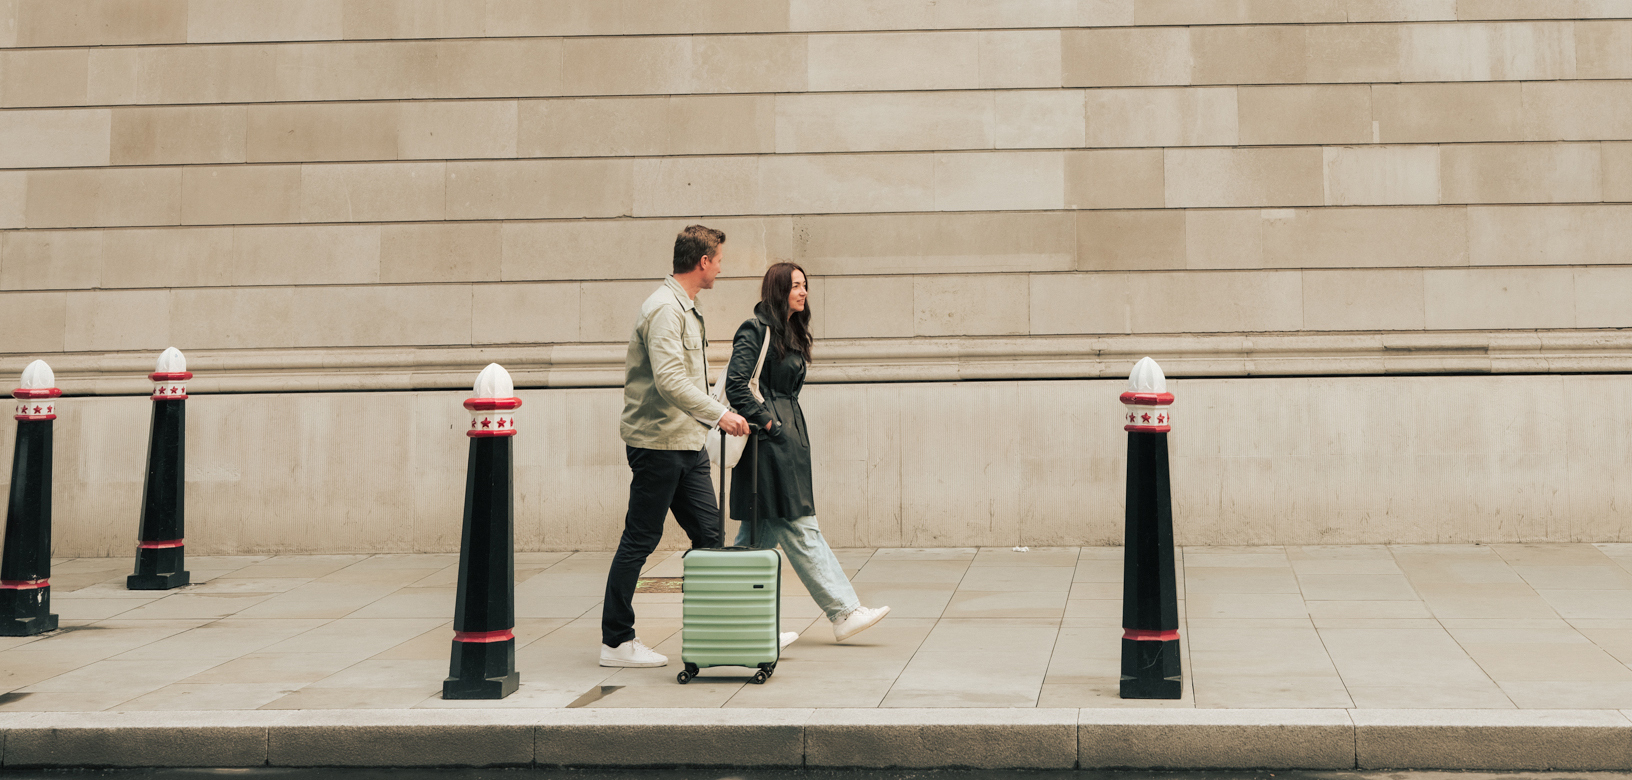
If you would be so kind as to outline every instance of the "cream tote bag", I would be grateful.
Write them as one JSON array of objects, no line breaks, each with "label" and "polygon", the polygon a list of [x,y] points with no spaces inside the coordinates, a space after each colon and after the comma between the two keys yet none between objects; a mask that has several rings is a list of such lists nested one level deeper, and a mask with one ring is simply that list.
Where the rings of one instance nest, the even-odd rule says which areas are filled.
[{"label": "cream tote bag", "polygon": [[[716,424],[711,430],[706,445],[713,470],[716,474],[722,473],[721,462],[723,448],[724,468],[732,468],[737,465],[746,446],[747,437],[729,436]],[[769,334],[767,329],[754,370],[749,381],[749,389],[754,398],[762,402],[764,400],[758,388],[758,383],[768,347]],[[722,371],[722,375],[715,383],[710,394],[715,400],[725,403],[724,390],[727,371]]]}]

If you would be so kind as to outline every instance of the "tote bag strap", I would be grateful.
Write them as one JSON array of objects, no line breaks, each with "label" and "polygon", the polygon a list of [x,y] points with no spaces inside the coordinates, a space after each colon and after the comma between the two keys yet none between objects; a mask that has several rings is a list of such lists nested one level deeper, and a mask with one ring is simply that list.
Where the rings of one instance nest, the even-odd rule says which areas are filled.
[{"label": "tote bag strap", "polygon": [[767,325],[765,331],[759,356],[754,370],[749,381],[749,389],[754,398],[763,403],[764,399],[759,388],[759,382],[768,349],[770,330]]},{"label": "tote bag strap", "polygon": [[729,360],[727,364],[727,368],[718,379],[711,383],[708,380],[708,366],[705,354],[704,364],[705,376],[705,386],[712,384],[710,392],[710,397],[717,401],[723,402],[724,396],[724,387],[726,376],[728,372]]},{"label": "tote bag strap", "polygon": [[[758,381],[762,371],[769,340],[769,328],[767,327],[755,368],[749,382],[749,388],[752,395],[758,400],[764,400],[758,388]],[[711,397],[718,401],[724,402],[724,387],[728,372],[728,370],[714,381],[710,393]],[[705,358],[705,385],[708,384],[708,374],[707,363]]]}]

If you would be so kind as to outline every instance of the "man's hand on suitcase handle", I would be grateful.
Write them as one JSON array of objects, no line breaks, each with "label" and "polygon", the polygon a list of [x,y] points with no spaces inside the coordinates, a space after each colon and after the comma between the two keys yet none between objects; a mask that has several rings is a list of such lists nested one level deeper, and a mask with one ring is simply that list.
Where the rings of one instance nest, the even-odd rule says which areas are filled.
[{"label": "man's hand on suitcase handle", "polygon": [[750,432],[751,428],[745,418],[733,412],[727,412],[721,419],[719,424],[721,429],[728,434],[735,436],[747,436]]}]

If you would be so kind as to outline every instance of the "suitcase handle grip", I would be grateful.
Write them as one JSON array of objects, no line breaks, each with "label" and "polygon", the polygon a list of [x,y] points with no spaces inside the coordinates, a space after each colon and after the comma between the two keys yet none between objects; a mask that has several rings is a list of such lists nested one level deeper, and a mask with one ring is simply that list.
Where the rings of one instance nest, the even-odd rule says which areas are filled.
[{"label": "suitcase handle grip", "polygon": [[[729,547],[722,549],[757,549],[758,523],[758,482],[757,478],[760,432],[756,430],[750,434],[743,456],[749,458],[749,473],[751,484],[751,497],[749,539],[749,548]],[[728,514],[728,506],[726,492],[725,468],[722,459],[721,464],[720,490],[719,497],[720,527],[723,532]],[[720,452],[725,452],[726,434],[723,428],[720,432],[721,442]]]}]

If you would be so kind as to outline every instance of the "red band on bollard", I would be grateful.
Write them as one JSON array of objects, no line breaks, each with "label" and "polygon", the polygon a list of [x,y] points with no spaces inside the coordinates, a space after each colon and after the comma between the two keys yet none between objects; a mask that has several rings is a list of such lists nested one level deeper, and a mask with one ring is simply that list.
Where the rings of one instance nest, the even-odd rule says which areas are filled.
[{"label": "red band on bollard", "polygon": [[57,419],[54,411],[55,403],[54,399],[62,396],[62,391],[56,388],[28,389],[20,388],[14,390],[12,394],[18,401],[13,419],[21,421],[44,421]]},{"label": "red band on bollard", "polygon": [[152,396],[153,400],[186,400],[188,396],[185,381],[194,377],[191,372],[181,371],[183,372],[153,372],[148,376],[156,385]]},{"label": "red band on bollard", "polygon": [[511,629],[483,632],[466,632],[456,631],[454,641],[473,643],[492,643],[505,641],[515,638]]},{"label": "red band on bollard", "polygon": [[18,590],[41,589],[49,587],[49,580],[16,580],[8,581],[0,580],[0,589],[13,590]]},{"label": "red band on bollard", "polygon": [[139,542],[138,549],[163,549],[184,547],[184,539],[175,539],[177,540],[145,542]]},{"label": "red band on bollard", "polygon": [[472,437],[500,437],[517,435],[515,410],[523,404],[520,398],[471,398],[464,401],[464,407],[471,412],[471,424],[465,435]]},{"label": "red band on bollard", "polygon": [[1124,431],[1132,432],[1164,433],[1171,431],[1171,412],[1166,408],[1174,402],[1174,396],[1169,393],[1137,392],[1129,391],[1121,394],[1120,399],[1126,408]]},{"label": "red band on bollard", "polygon": [[1152,630],[1126,629],[1122,638],[1137,641],[1171,641],[1179,639],[1179,632],[1175,630]]}]

